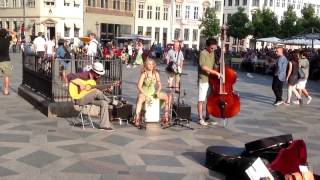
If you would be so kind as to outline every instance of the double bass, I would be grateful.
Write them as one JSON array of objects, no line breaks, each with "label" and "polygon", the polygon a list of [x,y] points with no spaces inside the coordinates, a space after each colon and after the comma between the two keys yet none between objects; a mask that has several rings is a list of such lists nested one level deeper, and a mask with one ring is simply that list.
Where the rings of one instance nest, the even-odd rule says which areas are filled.
[{"label": "double bass", "polygon": [[214,69],[219,72],[220,72],[221,76],[220,78],[214,75],[209,75],[209,83],[212,90],[210,94],[207,99],[207,110],[209,114],[215,117],[224,119],[226,118],[230,118],[238,114],[240,110],[240,100],[239,95],[234,92],[233,87],[237,79],[237,75],[235,71],[231,68],[225,66],[224,57],[225,46],[226,28],[224,27],[220,30],[222,31],[221,36],[222,43],[221,46],[221,56],[219,66],[219,68]]}]

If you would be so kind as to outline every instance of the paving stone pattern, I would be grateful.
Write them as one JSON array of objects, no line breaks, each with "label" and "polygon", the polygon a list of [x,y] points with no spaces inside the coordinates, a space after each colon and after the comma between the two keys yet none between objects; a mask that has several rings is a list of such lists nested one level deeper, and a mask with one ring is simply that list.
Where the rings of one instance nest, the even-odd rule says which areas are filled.
[{"label": "paving stone pattern", "polygon": [[[221,120],[217,120],[220,125],[213,127],[200,127],[195,121],[190,124],[196,129],[192,131],[178,127],[162,130],[158,124],[149,124],[146,131],[137,129],[131,126],[113,124],[117,131],[110,133],[95,129],[88,128],[84,130],[78,127],[71,127],[68,123],[68,119],[58,118],[48,119],[16,94],[18,86],[21,82],[21,60],[19,54],[11,54],[14,67],[12,90],[10,96],[0,96],[0,179],[7,180],[25,179],[58,180],[70,179],[115,180],[129,179],[165,180],[200,180],[223,179],[223,176],[216,172],[208,171],[204,166],[206,148],[211,145],[238,147],[242,148],[246,142],[265,137],[287,133],[292,133],[295,139],[304,139],[307,145],[310,165],[313,171],[320,174],[320,115],[319,110],[320,92],[319,82],[310,82],[308,86],[313,97],[312,104],[299,107],[294,105],[276,107],[272,105],[274,98],[271,88],[271,77],[253,74],[253,78],[247,77],[245,73],[238,72],[238,81],[234,88],[239,92],[241,99],[241,111],[239,115],[229,120],[226,129]],[[197,76],[196,67],[187,62],[185,71],[188,75],[182,77],[182,87],[188,95],[184,98],[184,102],[192,106],[192,118],[196,121],[196,107],[197,95],[196,80]],[[125,97],[130,103],[134,103],[136,98],[136,83],[140,68],[130,69],[124,68],[124,86],[123,90]],[[166,77],[165,73],[160,70],[162,81],[165,87]],[[163,71],[164,66],[158,68]]]}]

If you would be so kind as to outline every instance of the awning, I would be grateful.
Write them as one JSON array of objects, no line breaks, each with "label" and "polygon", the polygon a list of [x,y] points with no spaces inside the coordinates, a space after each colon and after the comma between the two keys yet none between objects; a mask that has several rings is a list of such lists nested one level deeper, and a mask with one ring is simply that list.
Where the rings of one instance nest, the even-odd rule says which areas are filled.
[{"label": "awning", "polygon": [[71,4],[72,0],[64,0],[65,3]]},{"label": "awning", "polygon": [[81,1],[79,0],[74,0],[74,3],[80,5]]},{"label": "awning", "polygon": [[266,38],[260,38],[255,40],[258,41],[272,43],[280,43],[280,39],[276,37],[268,37]]}]

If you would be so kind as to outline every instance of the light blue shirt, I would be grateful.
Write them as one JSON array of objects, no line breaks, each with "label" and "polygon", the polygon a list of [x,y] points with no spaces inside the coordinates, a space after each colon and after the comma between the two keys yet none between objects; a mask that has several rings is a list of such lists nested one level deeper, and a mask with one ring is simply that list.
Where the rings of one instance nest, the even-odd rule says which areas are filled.
[{"label": "light blue shirt", "polygon": [[283,56],[280,56],[277,62],[278,70],[276,73],[276,76],[278,76],[278,79],[281,81],[285,81],[286,79],[286,73],[287,69],[288,61],[286,57],[282,55]]}]

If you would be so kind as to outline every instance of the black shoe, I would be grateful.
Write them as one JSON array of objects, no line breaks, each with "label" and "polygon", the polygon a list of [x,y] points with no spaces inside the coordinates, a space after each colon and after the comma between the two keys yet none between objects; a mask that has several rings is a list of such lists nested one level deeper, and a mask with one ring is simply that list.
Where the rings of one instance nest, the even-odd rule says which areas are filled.
[{"label": "black shoe", "polygon": [[111,132],[115,131],[113,128],[109,127],[99,127],[100,130],[105,130]]},{"label": "black shoe", "polygon": [[301,97],[299,100],[298,98],[299,105],[302,106],[303,105],[303,101]]}]

